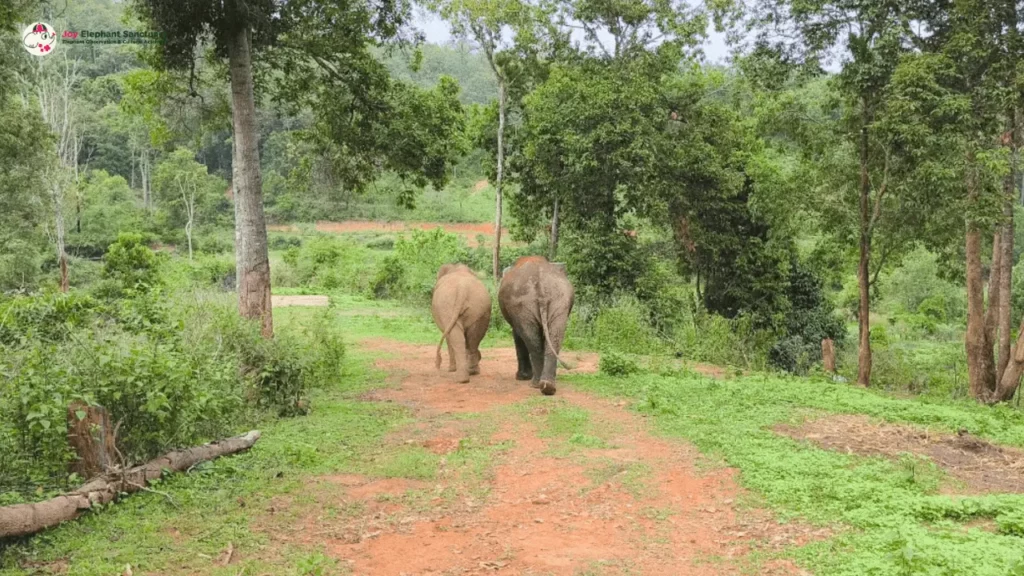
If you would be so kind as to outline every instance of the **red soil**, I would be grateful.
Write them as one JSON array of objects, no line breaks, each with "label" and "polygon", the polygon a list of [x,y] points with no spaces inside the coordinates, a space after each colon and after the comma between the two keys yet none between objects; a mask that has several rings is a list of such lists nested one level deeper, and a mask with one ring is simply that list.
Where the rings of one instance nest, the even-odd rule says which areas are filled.
[{"label": "red soil", "polygon": [[[323,495],[316,510],[304,516],[286,541],[324,548],[356,575],[529,574],[575,575],[582,574],[708,575],[727,574],[808,574],[786,560],[751,560],[751,550],[775,551],[828,533],[791,523],[780,525],[766,511],[735,505],[744,495],[733,469],[697,470],[698,452],[685,443],[653,435],[648,420],[624,408],[626,402],[598,399],[562,383],[552,399],[515,380],[514,349],[482,349],[481,373],[468,384],[455,384],[449,373],[434,370],[434,348],[373,339],[362,346],[389,355],[377,365],[402,378],[399,384],[370,394],[372,400],[400,403],[410,408],[417,420],[387,441],[394,446],[417,444],[442,457],[438,477],[432,481],[384,480],[353,475],[316,478],[310,492]],[[590,415],[591,429],[605,441],[601,447],[573,447],[565,454],[566,439],[552,436],[542,427],[554,408],[582,408]],[[492,467],[472,488],[447,465],[448,460],[464,439],[504,448],[490,456]],[[596,356],[569,354],[567,360],[578,367],[560,374],[595,371]],[[358,505],[358,518],[342,518],[322,512],[329,499],[335,505]],[[481,422],[491,426],[491,433],[480,433]]]},{"label": "red soil", "polygon": [[[340,234],[364,232],[374,232],[399,233],[414,229],[430,230],[441,227],[448,232],[463,235],[471,248],[477,246],[477,235],[483,235],[489,242],[494,234],[494,223],[448,223],[360,221],[351,220],[342,222],[320,221],[316,222],[315,229],[320,232]],[[294,232],[298,229],[289,225],[268,225],[268,230],[284,232]],[[503,238],[507,238],[508,230],[503,228],[502,234]]]}]

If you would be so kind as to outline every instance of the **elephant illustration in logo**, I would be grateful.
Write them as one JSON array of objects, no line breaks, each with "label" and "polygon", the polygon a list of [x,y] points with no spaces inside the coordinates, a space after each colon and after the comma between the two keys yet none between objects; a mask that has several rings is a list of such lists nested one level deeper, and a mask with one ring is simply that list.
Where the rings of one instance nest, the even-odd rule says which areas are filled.
[{"label": "elephant illustration in logo", "polygon": [[56,44],[57,36],[53,28],[47,24],[40,22],[32,24],[26,28],[23,34],[23,44],[28,51],[35,55],[46,55],[50,53]]}]

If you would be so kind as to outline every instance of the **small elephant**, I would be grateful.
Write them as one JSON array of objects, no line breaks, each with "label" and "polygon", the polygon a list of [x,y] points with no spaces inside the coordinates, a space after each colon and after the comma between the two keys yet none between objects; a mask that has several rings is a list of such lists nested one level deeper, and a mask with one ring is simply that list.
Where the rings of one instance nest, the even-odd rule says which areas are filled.
[{"label": "small elephant", "polygon": [[492,307],[490,294],[485,286],[467,266],[460,264],[445,264],[439,270],[432,298],[431,311],[435,323],[442,332],[436,355],[436,368],[441,369],[441,346],[447,337],[449,357],[449,372],[456,372],[456,381],[461,383],[468,382],[470,375],[479,374],[479,364],[480,358],[479,345],[489,327]]},{"label": "small elephant", "polygon": [[557,362],[562,362],[558,356],[565,334],[567,322],[574,303],[574,290],[562,266],[551,262],[541,256],[522,257],[503,275],[498,292],[499,307],[503,316],[512,327],[518,364],[516,380],[532,380],[532,385],[546,395],[553,395],[556,391],[555,385]]}]

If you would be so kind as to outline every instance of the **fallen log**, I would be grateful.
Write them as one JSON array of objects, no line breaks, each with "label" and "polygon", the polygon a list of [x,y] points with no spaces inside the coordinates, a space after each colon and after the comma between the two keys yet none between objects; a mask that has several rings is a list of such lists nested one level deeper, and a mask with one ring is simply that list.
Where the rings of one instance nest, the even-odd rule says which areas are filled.
[{"label": "fallen log", "polygon": [[113,471],[93,479],[76,490],[42,502],[0,507],[0,539],[29,535],[77,518],[80,514],[94,506],[110,503],[121,493],[130,493],[145,489],[150,481],[159,478],[166,471],[179,472],[184,471],[199,463],[249,449],[260,437],[260,431],[252,431],[247,434],[179,451],[173,451],[142,465],[123,471]]}]

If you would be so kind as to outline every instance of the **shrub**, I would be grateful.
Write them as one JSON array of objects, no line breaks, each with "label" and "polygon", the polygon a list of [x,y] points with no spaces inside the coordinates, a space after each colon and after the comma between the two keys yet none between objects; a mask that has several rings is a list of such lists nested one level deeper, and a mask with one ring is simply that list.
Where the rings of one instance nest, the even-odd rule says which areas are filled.
[{"label": "shrub", "polygon": [[938,322],[945,322],[947,318],[947,305],[946,298],[940,294],[936,294],[921,301],[917,308],[917,313]]},{"label": "shrub", "polygon": [[376,298],[405,298],[421,302],[428,301],[435,282],[438,269],[445,263],[470,262],[470,254],[460,236],[448,233],[439,227],[429,231],[413,230],[410,236],[399,237],[395,244],[394,253],[383,259],[377,269],[370,284],[370,294]]},{"label": "shrub", "polygon": [[406,273],[405,268],[397,256],[390,255],[382,261],[371,283],[370,289],[374,298],[381,299],[396,297],[402,293],[402,286],[405,280]]},{"label": "shrub", "polygon": [[966,307],[965,295],[962,288],[941,278],[939,266],[936,255],[923,248],[919,248],[904,257],[901,266],[883,278],[884,286],[882,292],[887,296],[883,304],[891,303],[894,308],[908,312],[912,312],[918,309],[923,301],[936,296],[941,296],[945,302],[946,310],[945,315],[949,318],[961,317],[965,313]]},{"label": "shrub", "polygon": [[0,391],[0,481],[0,494],[16,494],[15,500],[38,497],[34,488],[62,489],[72,482],[67,475],[66,411],[69,401],[82,400],[104,406],[118,425],[118,446],[130,465],[166,451],[228,435],[266,411],[282,415],[302,414],[308,407],[305,394],[311,387],[332,382],[340,375],[345,350],[337,329],[326,317],[316,317],[294,332],[281,332],[272,340],[261,338],[257,323],[240,318],[230,298],[209,292],[182,298],[151,292],[109,302],[75,292],[14,298],[0,306]]},{"label": "shrub", "polygon": [[677,329],[673,337],[673,343],[677,354],[688,359],[724,365],[741,366],[753,369],[763,369],[767,363],[767,351],[775,339],[773,334],[752,329],[752,320],[744,316],[731,320],[715,314],[700,313],[690,322]]},{"label": "shrub", "polygon": [[388,251],[393,249],[395,244],[395,238],[388,236],[380,236],[368,240],[365,244],[366,247],[371,249]]},{"label": "shrub", "polygon": [[890,341],[888,331],[884,325],[878,325],[870,327],[870,342],[873,348],[876,347],[881,349],[888,348]]},{"label": "shrub", "polygon": [[118,282],[124,290],[144,292],[157,284],[157,259],[152,250],[143,243],[143,237],[139,234],[122,233],[118,236],[118,240],[110,245],[104,259],[104,277]]},{"label": "shrub", "polygon": [[330,290],[344,289],[353,293],[364,292],[367,288],[372,274],[373,258],[369,250],[348,240],[325,234],[318,234],[304,241],[302,245],[288,247],[283,256],[283,265],[277,266],[272,271],[277,286],[289,285]]},{"label": "shrub", "polygon": [[613,352],[601,354],[599,368],[600,373],[610,376],[618,377],[627,376],[637,373],[640,369],[638,364],[633,360],[619,354]]},{"label": "shrub", "polygon": [[35,245],[20,239],[12,239],[3,248],[3,253],[0,253],[0,291],[11,290],[26,290],[35,286],[41,268],[42,258]]},{"label": "shrub", "polygon": [[302,241],[301,237],[288,235],[275,234],[270,236],[268,245],[270,250],[284,250],[294,248],[298,248],[302,246]]},{"label": "shrub", "polygon": [[230,257],[225,257],[199,253],[189,265],[189,275],[192,282],[203,287],[210,287],[229,288],[233,281],[236,270],[234,259]]},{"label": "shrub", "polygon": [[64,341],[74,329],[85,326],[93,321],[101,308],[101,302],[81,292],[62,293],[58,292],[50,292],[34,296],[22,296],[16,297],[0,305],[0,345],[10,345],[37,340],[51,343]]},{"label": "shrub", "polygon": [[620,297],[609,306],[602,306],[594,319],[592,331],[593,344],[600,351],[614,351],[638,354],[652,354],[664,348],[649,322],[650,312],[633,297]]}]

